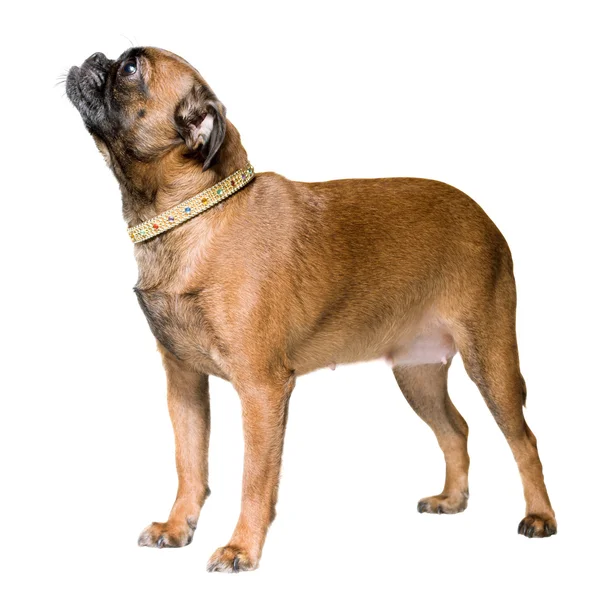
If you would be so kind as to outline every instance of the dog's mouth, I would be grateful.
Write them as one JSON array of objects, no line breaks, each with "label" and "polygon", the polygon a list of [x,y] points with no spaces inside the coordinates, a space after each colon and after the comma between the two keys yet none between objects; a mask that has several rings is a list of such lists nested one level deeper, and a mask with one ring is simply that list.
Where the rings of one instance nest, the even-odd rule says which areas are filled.
[{"label": "dog's mouth", "polygon": [[110,69],[114,61],[109,60],[103,53],[95,53],[83,62],[81,66],[73,66],[69,71],[66,82],[66,90],[67,96],[80,113],[87,127],[92,127],[105,117],[105,92]]}]

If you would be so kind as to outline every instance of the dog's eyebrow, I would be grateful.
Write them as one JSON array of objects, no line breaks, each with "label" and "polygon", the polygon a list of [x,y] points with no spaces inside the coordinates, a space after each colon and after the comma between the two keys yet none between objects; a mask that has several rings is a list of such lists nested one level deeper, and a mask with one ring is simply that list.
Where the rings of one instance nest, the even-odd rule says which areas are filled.
[{"label": "dog's eyebrow", "polygon": [[120,57],[120,60],[124,60],[132,58],[140,57],[145,55],[145,48],[143,47],[133,47],[129,49]]},{"label": "dog's eyebrow", "polygon": [[148,56],[144,47],[132,47],[125,51],[116,59],[115,63],[120,64],[124,62],[133,58],[138,58],[143,56],[146,57]]}]

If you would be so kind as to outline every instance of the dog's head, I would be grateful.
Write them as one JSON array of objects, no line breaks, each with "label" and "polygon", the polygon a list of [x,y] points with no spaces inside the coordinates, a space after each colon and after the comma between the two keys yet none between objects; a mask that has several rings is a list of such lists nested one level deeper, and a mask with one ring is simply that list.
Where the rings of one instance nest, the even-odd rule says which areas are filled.
[{"label": "dog's head", "polygon": [[215,161],[226,132],[225,108],[196,70],[183,59],[165,50],[138,47],[127,50],[116,60],[111,60],[101,53],[92,54],[80,67],[71,67],[66,84],[67,95],[80,113],[86,126],[113,170],[127,171],[128,164],[153,162],[173,150],[183,148],[187,155],[199,160],[205,171]]}]

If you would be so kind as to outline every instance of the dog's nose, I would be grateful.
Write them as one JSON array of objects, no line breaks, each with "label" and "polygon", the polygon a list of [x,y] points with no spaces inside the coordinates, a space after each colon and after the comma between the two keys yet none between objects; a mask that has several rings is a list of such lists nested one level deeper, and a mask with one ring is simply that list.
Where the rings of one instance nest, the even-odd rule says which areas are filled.
[{"label": "dog's nose", "polygon": [[97,52],[93,54],[87,59],[90,63],[91,62],[99,64],[107,61],[107,59],[105,55],[101,52]]}]

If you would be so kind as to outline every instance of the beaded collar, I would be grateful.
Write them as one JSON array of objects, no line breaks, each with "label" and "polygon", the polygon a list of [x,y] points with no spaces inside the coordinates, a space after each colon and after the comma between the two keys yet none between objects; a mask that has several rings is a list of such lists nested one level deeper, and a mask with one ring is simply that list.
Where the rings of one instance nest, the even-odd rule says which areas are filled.
[{"label": "beaded collar", "polygon": [[171,229],[206,211],[229,197],[249,183],[255,176],[254,168],[248,162],[245,167],[237,171],[230,176],[204,191],[156,216],[137,225],[127,230],[133,242],[137,243],[145,241]]}]

